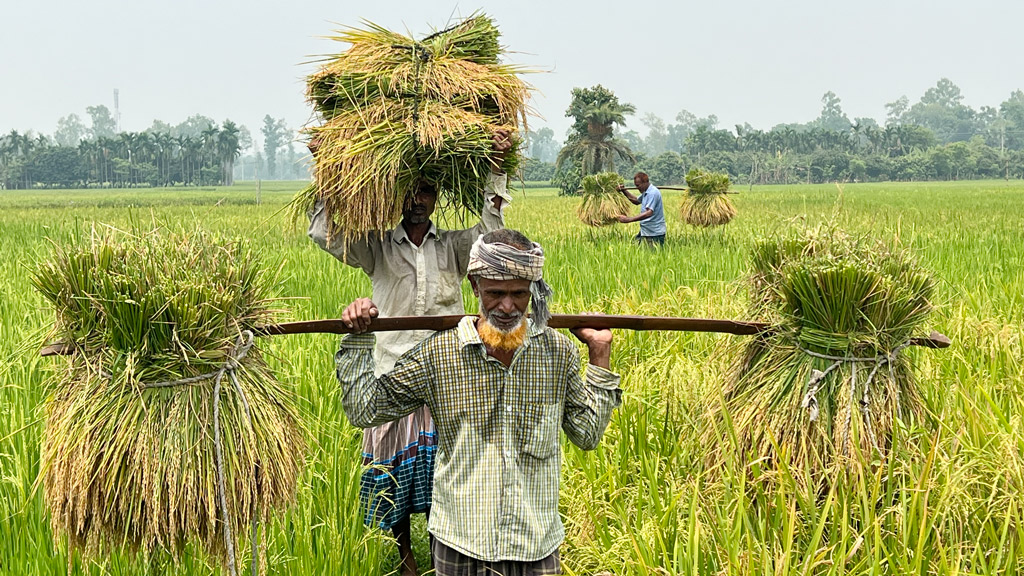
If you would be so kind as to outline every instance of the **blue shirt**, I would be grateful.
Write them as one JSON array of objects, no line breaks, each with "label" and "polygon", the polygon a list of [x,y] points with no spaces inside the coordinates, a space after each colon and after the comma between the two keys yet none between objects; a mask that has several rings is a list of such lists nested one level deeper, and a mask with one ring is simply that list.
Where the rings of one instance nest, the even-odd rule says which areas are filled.
[{"label": "blue shirt", "polygon": [[646,219],[639,221],[640,225],[640,236],[644,237],[655,236],[661,236],[666,234],[666,225],[663,211],[662,198],[660,191],[653,185],[649,185],[647,189],[639,198],[641,209],[641,213],[649,209],[653,211],[653,215]]}]

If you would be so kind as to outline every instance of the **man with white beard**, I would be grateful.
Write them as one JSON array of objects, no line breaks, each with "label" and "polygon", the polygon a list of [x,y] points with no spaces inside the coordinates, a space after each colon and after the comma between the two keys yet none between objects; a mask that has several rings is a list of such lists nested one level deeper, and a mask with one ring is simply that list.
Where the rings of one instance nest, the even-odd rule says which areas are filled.
[{"label": "man with white beard", "polygon": [[[429,530],[434,537],[432,552],[437,576],[484,574],[506,576],[560,574],[558,548],[565,535],[558,509],[561,457],[559,427],[580,449],[595,449],[621,396],[618,375],[609,371],[612,336],[610,330],[578,329],[572,333],[588,347],[589,363],[584,380],[580,375],[580,355],[570,339],[547,327],[549,288],[543,279],[543,249],[515,230],[492,231],[476,241],[470,253],[468,276],[481,308],[478,317],[466,316],[456,328],[434,334],[401,357],[391,372],[374,379],[371,353],[374,341],[373,334],[353,334],[345,337],[336,356],[337,374],[343,393],[343,407],[352,425],[367,427],[398,418],[425,404],[429,406],[439,433]],[[370,299],[359,299],[343,312],[343,320],[358,332],[365,331],[378,312]],[[532,302],[533,315],[525,315]]]}]

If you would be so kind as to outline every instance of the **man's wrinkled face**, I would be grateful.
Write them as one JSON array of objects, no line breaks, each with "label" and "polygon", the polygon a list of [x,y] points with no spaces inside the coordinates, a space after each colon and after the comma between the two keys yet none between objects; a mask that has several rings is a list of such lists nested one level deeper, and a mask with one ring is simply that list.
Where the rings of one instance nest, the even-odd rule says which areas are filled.
[{"label": "man's wrinkled face", "polygon": [[642,193],[646,192],[649,185],[649,180],[643,180],[639,177],[634,177],[633,181],[638,190]]},{"label": "man's wrinkled face", "polygon": [[403,219],[410,224],[423,224],[429,220],[436,207],[437,195],[436,191],[432,186],[421,184],[415,193],[407,195],[404,201],[403,208]]},{"label": "man's wrinkled face", "polygon": [[474,293],[478,296],[480,303],[480,315],[492,326],[501,332],[509,332],[515,330],[525,321],[525,317],[531,298],[530,288],[531,282],[525,279],[503,280],[496,280],[484,278],[475,278]]}]

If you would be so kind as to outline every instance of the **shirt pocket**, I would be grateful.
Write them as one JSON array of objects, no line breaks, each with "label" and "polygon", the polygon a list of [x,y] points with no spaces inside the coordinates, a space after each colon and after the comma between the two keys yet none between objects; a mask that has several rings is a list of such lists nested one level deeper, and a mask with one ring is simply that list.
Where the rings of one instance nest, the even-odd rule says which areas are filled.
[{"label": "shirt pocket", "polygon": [[546,460],[557,454],[559,447],[559,433],[562,410],[561,405],[556,403],[529,403],[525,405],[524,416],[521,429],[521,452],[526,455],[539,460]]},{"label": "shirt pocket", "polygon": [[461,288],[462,278],[456,273],[441,271],[437,281],[437,292],[435,302],[436,306],[445,307],[450,306],[454,304],[462,298]]}]

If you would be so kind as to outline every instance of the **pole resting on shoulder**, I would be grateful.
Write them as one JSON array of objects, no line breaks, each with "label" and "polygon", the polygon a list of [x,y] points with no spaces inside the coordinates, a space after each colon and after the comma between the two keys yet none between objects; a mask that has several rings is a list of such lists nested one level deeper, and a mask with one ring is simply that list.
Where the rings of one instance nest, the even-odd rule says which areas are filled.
[{"label": "pole resting on shoulder", "polygon": [[[588,328],[599,329],[620,329],[640,331],[679,331],[725,333],[737,335],[755,335],[769,332],[774,328],[767,323],[715,319],[594,314],[553,314],[548,322],[548,327],[566,329]],[[445,315],[441,316],[405,316],[372,318],[367,332],[426,330],[440,331],[454,328],[466,315]],[[260,336],[318,333],[345,334],[354,332],[340,319],[319,320],[290,322],[257,327],[253,331]],[[911,345],[937,349],[948,348],[952,342],[943,334],[934,331],[926,337],[911,339]],[[57,342],[46,346],[40,352],[42,356],[66,355],[74,352],[74,346],[63,342]]]}]

